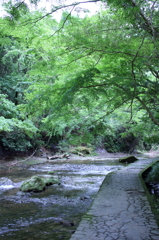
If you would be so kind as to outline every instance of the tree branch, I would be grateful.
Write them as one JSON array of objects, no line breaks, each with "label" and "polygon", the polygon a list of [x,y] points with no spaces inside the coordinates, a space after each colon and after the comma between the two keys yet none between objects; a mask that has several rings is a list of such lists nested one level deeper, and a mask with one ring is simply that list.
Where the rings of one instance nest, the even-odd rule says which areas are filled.
[{"label": "tree branch", "polygon": [[53,10],[52,10],[44,15],[43,16],[32,19],[30,19],[26,21],[25,21],[22,23],[24,26],[30,23],[35,23],[52,14],[58,11],[59,10],[64,9],[69,7],[73,7],[77,6],[81,4],[90,3],[100,2],[102,0],[86,0],[88,1],[77,2],[66,5],[56,6],[54,6]]},{"label": "tree branch", "polygon": [[37,150],[37,147],[34,152],[28,157],[25,159],[20,161],[14,162],[10,165],[9,170],[15,165],[26,161],[30,159],[30,158],[34,156],[34,155]]},{"label": "tree branch", "polygon": [[[154,37],[155,35],[155,31],[153,27],[152,26],[152,22],[149,21],[145,15],[141,8],[140,7],[139,15],[141,16],[149,30],[150,34]],[[138,7],[139,9],[139,6],[136,2],[135,0],[131,0],[132,4],[134,7]]]},{"label": "tree branch", "polygon": [[136,91],[137,85],[135,72],[134,67],[135,69],[134,63],[135,65],[135,61],[138,55],[140,50],[144,43],[145,37],[145,35],[142,40],[140,45],[139,46],[137,51],[132,61],[132,74],[134,81],[135,85],[134,83],[134,87],[133,96],[131,102],[131,120],[132,118],[132,109],[133,101],[136,95]]},{"label": "tree branch", "polygon": [[153,122],[155,125],[159,126],[159,123],[153,115],[148,107],[144,101],[138,96],[135,98],[141,103],[143,107],[147,112],[148,113],[150,118]]},{"label": "tree branch", "polygon": [[75,6],[73,6],[73,7],[65,19],[62,25],[59,29],[54,32],[55,33],[51,35],[48,39],[52,37],[53,36],[63,28],[66,22],[67,21],[69,16],[71,16],[72,11],[74,10]]}]

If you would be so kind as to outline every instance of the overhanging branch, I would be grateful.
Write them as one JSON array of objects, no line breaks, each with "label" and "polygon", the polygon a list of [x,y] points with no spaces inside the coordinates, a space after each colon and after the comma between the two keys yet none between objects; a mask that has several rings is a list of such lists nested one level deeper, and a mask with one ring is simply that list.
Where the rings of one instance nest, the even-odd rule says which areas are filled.
[{"label": "overhanging branch", "polygon": [[76,2],[71,4],[58,6],[54,6],[53,10],[52,10],[49,12],[40,17],[34,18],[35,19],[30,19],[28,20],[23,22],[22,25],[24,25],[24,26],[30,23],[36,23],[46,17],[58,11],[59,10],[65,9],[69,7],[73,7],[77,6],[81,4],[90,3],[100,2],[102,0],[87,0],[89,1]]},{"label": "overhanging branch", "polygon": [[146,104],[140,97],[136,97],[136,99],[140,102],[143,107],[147,112],[148,113],[150,118],[153,122],[155,125],[159,126],[159,123],[153,115],[152,113]]},{"label": "overhanging branch", "polygon": [[152,18],[151,21],[147,18],[141,8],[139,8],[139,5],[137,4],[135,0],[131,0],[133,6],[138,8],[141,10],[139,10],[139,14],[143,20],[145,24],[146,25],[149,32],[154,38],[155,35],[155,30],[152,25]]}]

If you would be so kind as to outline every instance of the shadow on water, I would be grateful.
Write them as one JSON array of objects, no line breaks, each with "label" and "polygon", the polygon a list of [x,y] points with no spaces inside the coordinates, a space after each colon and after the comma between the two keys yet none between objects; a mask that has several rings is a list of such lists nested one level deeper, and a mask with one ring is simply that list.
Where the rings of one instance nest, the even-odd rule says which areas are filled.
[{"label": "shadow on water", "polygon": [[[117,170],[124,166],[115,160],[107,161],[102,160],[100,161],[91,161],[88,159],[87,161],[57,162],[41,164],[32,166],[27,170],[14,172],[0,173],[0,178],[5,177],[12,180],[12,184],[4,186],[0,186],[0,239],[9,240],[46,240],[69,239],[76,228],[83,214],[88,210],[106,175],[110,172]],[[59,186],[58,184],[50,186],[43,192],[39,193],[27,193],[23,194],[18,190],[22,182],[34,175],[49,175],[48,171],[54,171],[54,175],[60,180],[61,184]]]}]

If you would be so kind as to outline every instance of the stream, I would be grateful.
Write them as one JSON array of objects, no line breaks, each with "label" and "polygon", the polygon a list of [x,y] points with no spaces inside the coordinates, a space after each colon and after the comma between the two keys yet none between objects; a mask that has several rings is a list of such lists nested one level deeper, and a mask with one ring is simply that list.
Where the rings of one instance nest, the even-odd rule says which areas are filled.
[{"label": "stream", "polygon": [[[22,171],[5,172],[1,170],[0,175],[0,180],[7,178],[6,184],[0,184],[0,239],[7,240],[56,240],[61,239],[65,240],[70,238],[72,234],[76,229],[83,215],[87,212],[103,181],[107,174],[122,168],[125,165],[119,163],[117,159],[99,159],[91,159],[83,160],[52,161],[52,163],[45,163],[31,166],[27,169]],[[35,175],[42,176],[50,176],[50,171],[54,171],[53,175],[60,180],[60,184],[57,184],[47,187],[44,192],[36,193],[23,193],[18,190],[23,181]]]}]

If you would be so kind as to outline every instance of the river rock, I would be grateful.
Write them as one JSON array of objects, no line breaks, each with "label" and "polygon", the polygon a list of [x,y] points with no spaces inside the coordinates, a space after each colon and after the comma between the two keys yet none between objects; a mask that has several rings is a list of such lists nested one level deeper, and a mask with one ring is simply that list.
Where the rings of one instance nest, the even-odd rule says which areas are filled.
[{"label": "river rock", "polygon": [[55,179],[51,177],[47,178],[43,178],[38,176],[32,176],[34,177],[30,177],[32,178],[23,182],[20,188],[21,191],[25,192],[29,192],[31,191],[36,192],[40,192],[46,189],[45,188],[45,187],[53,184],[59,183],[58,179]]},{"label": "river rock", "polygon": [[44,190],[45,188],[45,183],[42,178],[37,176],[32,176],[34,177],[30,177],[32,178],[23,182],[20,188],[21,191],[28,192],[32,191],[35,192],[40,192]]},{"label": "river rock", "polygon": [[70,227],[76,225],[72,222],[67,221],[63,220],[60,220],[60,224],[61,224],[66,227]]},{"label": "river rock", "polygon": [[16,196],[21,197],[30,197],[32,195],[30,193],[26,192],[18,191],[16,194]]},{"label": "river rock", "polygon": [[138,160],[135,156],[131,155],[132,156],[127,156],[119,159],[119,162],[124,163],[132,163]]},{"label": "river rock", "polygon": [[55,184],[60,184],[59,180],[52,177],[48,178],[43,178],[44,181],[46,186],[49,186]]}]

